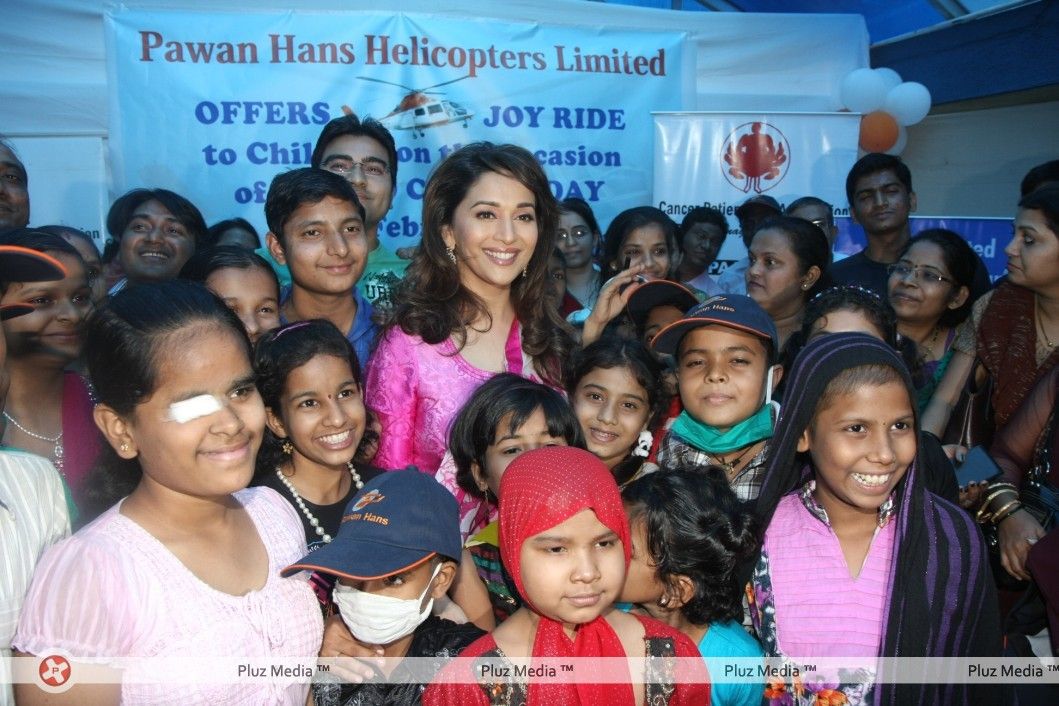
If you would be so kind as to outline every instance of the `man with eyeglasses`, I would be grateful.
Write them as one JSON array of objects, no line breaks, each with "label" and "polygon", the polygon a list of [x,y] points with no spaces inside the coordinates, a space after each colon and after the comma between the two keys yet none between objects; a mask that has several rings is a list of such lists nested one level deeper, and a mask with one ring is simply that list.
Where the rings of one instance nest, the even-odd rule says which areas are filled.
[{"label": "man with eyeglasses", "polygon": [[360,119],[356,114],[349,113],[329,122],[321,132],[311,157],[311,166],[336,173],[350,182],[365,209],[365,225],[369,255],[365,270],[358,284],[358,291],[374,305],[376,316],[384,316],[391,304],[392,290],[403,274],[408,262],[397,257],[385,248],[381,248],[378,233],[380,223],[390,209],[396,189],[398,160],[394,138],[387,128],[373,118]]},{"label": "man with eyeglasses", "polygon": [[832,263],[847,258],[846,254],[833,251],[838,231],[834,218],[834,210],[831,204],[815,196],[804,196],[793,201],[787,206],[786,215],[809,221],[821,229],[824,233],[832,249]]}]

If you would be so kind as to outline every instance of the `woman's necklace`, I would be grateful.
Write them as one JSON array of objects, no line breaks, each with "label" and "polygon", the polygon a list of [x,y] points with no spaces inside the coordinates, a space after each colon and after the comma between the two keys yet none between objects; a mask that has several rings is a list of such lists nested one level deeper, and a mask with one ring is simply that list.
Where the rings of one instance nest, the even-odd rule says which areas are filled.
[{"label": "woman's necklace", "polygon": [[[307,519],[317,535],[321,537],[324,543],[330,543],[332,540],[332,536],[325,532],[318,519],[308,508],[300,495],[295,488],[293,484],[282,472],[281,468],[278,465],[275,470],[278,478],[288,490],[291,494],[296,505]],[[351,460],[347,464],[352,480],[353,485],[359,490],[363,488],[364,483],[355,469]]]},{"label": "woman's necklace", "polygon": [[1035,299],[1035,320],[1039,333],[1040,333],[1044,343],[1049,350],[1055,348],[1056,344],[1051,342],[1050,338],[1048,336],[1040,316],[1038,307]]},{"label": "woman's necklace", "polygon": [[934,347],[938,339],[940,331],[940,327],[936,324],[929,340],[925,344],[921,346],[922,353],[920,355],[921,360],[924,362],[931,360],[936,359]]},{"label": "woman's necklace", "polygon": [[38,440],[54,444],[53,455],[54,465],[61,474],[63,473],[64,449],[62,440],[63,436],[63,431],[54,437],[48,437],[34,432],[24,427],[13,417],[6,410],[2,413],[4,418],[24,434]]},{"label": "woman's necklace", "polygon": [[758,442],[754,442],[743,449],[734,459],[727,461],[721,456],[707,453],[709,457],[717,461],[720,466],[725,469],[726,475],[731,479],[734,474],[736,468],[740,462],[748,452],[757,446]]}]

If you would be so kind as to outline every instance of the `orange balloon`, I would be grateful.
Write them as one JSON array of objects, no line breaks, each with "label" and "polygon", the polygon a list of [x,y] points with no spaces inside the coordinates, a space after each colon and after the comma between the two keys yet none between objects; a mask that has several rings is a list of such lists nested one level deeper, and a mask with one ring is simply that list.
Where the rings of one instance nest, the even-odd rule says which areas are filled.
[{"label": "orange balloon", "polygon": [[869,113],[862,117],[859,142],[861,148],[868,152],[885,152],[896,144],[899,133],[899,127],[895,117],[882,110]]}]

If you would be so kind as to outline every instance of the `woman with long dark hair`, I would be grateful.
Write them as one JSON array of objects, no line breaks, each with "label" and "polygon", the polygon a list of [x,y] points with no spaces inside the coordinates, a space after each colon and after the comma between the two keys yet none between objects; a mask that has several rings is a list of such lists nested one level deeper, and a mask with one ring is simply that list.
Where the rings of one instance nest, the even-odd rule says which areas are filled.
[{"label": "woman with long dark hair", "polygon": [[435,473],[443,457],[449,423],[478,385],[499,372],[511,372],[560,387],[562,362],[573,344],[570,332],[545,294],[548,264],[555,242],[557,210],[546,176],[533,155],[519,146],[484,143],[470,144],[448,155],[430,178],[423,199],[423,238],[399,291],[394,319],[385,331],[370,364],[365,398],[381,424],[381,441],[374,463],[382,468],[399,468],[414,464],[423,472]]}]

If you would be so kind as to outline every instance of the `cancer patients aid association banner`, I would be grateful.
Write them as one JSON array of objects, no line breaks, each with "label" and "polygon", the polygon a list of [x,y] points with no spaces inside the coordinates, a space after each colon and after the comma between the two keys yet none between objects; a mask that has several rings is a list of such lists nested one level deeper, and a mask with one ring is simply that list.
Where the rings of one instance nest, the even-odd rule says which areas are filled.
[{"label": "cancer patients aid association banner", "polygon": [[[836,219],[849,216],[845,187],[846,175],[857,158],[860,115],[848,113],[698,113],[663,113],[655,115],[654,198],[652,203],[679,222],[692,207],[705,206],[718,208],[728,219],[732,235],[740,235],[735,209],[750,197],[764,194],[775,198],[783,208],[799,197],[813,195],[834,205]],[[716,275],[731,263],[746,255],[740,237],[728,237],[714,266]]]},{"label": "cancer patients aid association banner", "polygon": [[202,208],[208,222],[242,215],[264,232],[263,202],[274,175],[307,164],[321,127],[347,110],[381,120],[393,133],[398,147],[399,171],[393,206],[378,234],[392,268],[372,268],[365,290],[383,297],[404,266],[392,253],[419,241],[421,204],[426,179],[437,162],[460,145],[479,140],[516,143],[532,151],[546,168],[556,198],[581,197],[593,205],[604,224],[620,210],[650,201],[652,136],[650,111],[680,108],[684,33],[565,27],[424,15],[364,12],[202,13],[117,8],[106,17],[113,174],[117,193],[136,187],[165,187],[185,195]]}]

